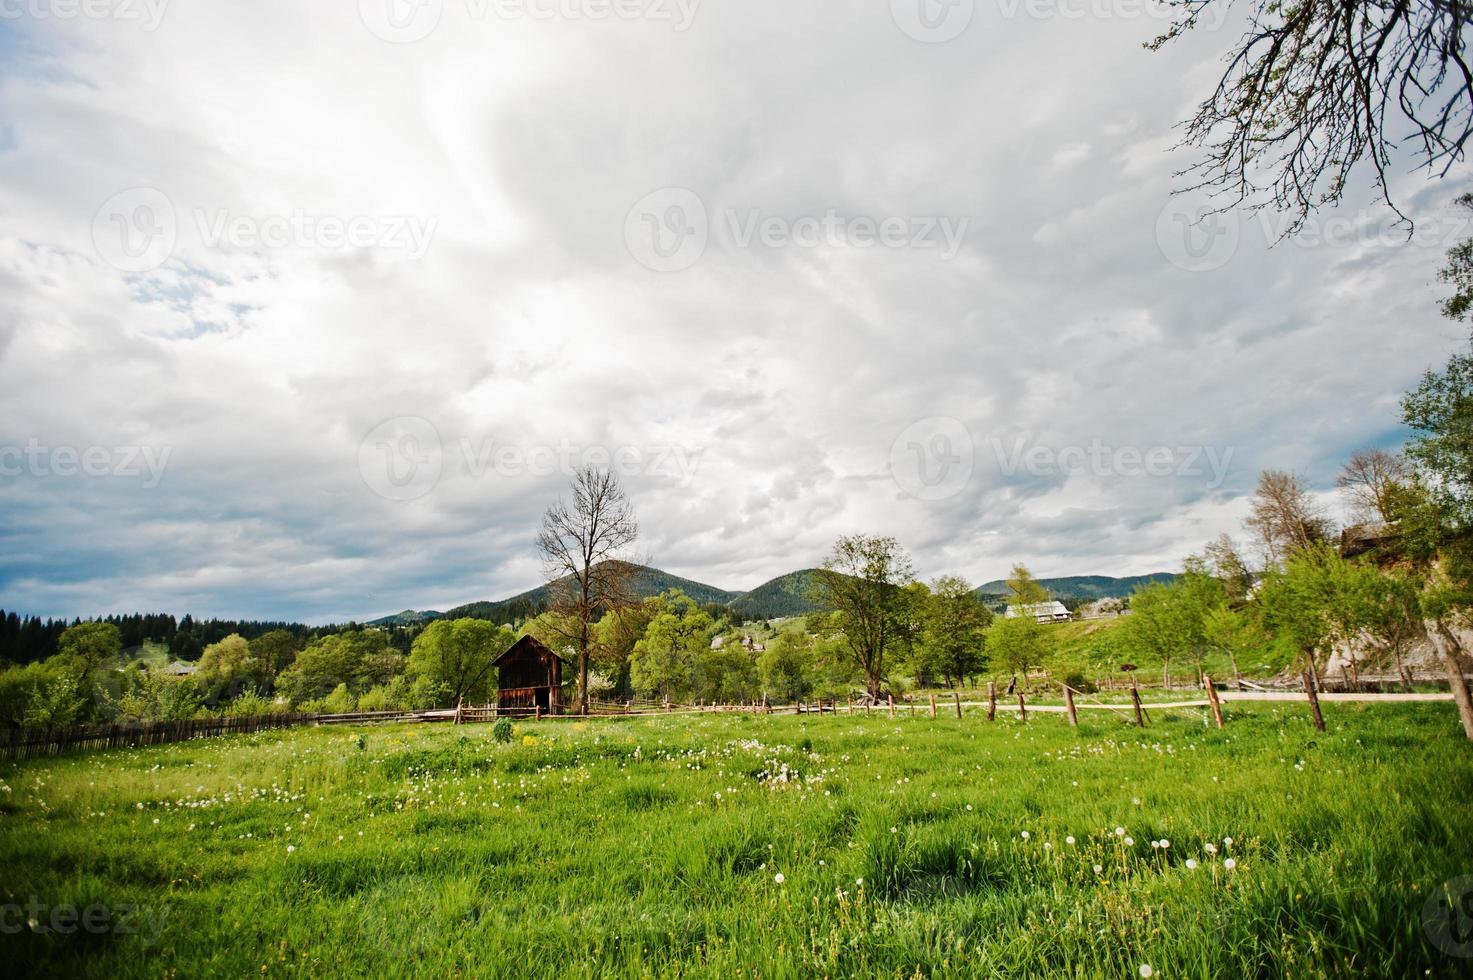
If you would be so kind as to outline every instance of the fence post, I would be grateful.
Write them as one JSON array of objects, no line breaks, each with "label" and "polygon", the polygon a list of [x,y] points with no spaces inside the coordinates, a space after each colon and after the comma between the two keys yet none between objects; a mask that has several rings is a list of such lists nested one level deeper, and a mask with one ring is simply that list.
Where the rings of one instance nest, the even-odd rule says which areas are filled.
[{"label": "fence post", "polygon": [[1133,682],[1131,688],[1131,697],[1134,713],[1135,723],[1137,727],[1144,727],[1143,713],[1137,685]]},{"label": "fence post", "polygon": [[894,719],[895,713],[894,699],[893,694],[887,695],[888,702],[889,716]]},{"label": "fence post", "polygon": [[996,712],[996,685],[994,681],[988,681],[988,698],[987,721],[994,721]]},{"label": "fence post", "polygon": [[1210,706],[1216,727],[1221,730],[1224,726],[1224,719],[1219,698],[1210,675],[1204,675],[1204,681]]},{"label": "fence post", "polygon": [[935,694],[931,693],[929,697],[931,718],[934,719],[937,717],[937,703]]},{"label": "fence post", "polygon": [[1026,707],[1023,693],[1020,690],[1017,695],[1020,712],[1020,719],[1022,722],[1026,722]]},{"label": "fence post", "polygon": [[956,715],[958,719],[962,718],[963,712],[959,692],[954,691],[955,707]]},{"label": "fence post", "polygon": [[1323,732],[1326,727],[1321,710],[1312,672],[1307,667],[1303,673],[1304,685],[1311,708],[1316,729]]},{"label": "fence post", "polygon": [[1068,720],[1071,727],[1078,727],[1078,718],[1073,696],[1073,689],[1067,685],[1062,685],[1065,696]]}]

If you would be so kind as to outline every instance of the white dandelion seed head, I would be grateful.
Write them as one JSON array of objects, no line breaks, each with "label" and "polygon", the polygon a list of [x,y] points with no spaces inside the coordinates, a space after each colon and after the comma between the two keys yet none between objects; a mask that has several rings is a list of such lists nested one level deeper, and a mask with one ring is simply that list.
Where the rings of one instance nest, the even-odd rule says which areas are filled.
[{"label": "white dandelion seed head", "polygon": [[774,875],[774,879],[775,883],[779,884],[783,884],[785,880],[784,873],[779,872]]},{"label": "white dandelion seed head", "polygon": [[1231,858],[1224,859],[1223,865],[1224,869],[1229,871],[1233,870],[1236,866],[1235,860]]}]

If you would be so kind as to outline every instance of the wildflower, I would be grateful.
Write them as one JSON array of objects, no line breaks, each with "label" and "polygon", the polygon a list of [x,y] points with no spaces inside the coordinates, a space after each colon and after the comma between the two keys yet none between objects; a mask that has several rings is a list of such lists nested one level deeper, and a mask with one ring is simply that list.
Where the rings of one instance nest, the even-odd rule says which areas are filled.
[{"label": "wildflower", "polygon": [[1217,853],[1217,849],[1215,845],[1211,843],[1207,843],[1204,847],[1205,852],[1210,855]]},{"label": "wildflower", "polygon": [[1223,842],[1226,847],[1230,847],[1234,844],[1233,838],[1229,836],[1230,837],[1224,837]]},{"label": "wildflower", "polygon": [[1100,864],[1094,864],[1093,867],[1094,873],[1098,874],[1102,874],[1103,870],[1103,866]]},{"label": "wildflower", "polygon": [[1160,845],[1162,849],[1169,849],[1171,845],[1169,839],[1164,838],[1160,841]]},{"label": "wildflower", "polygon": [[1127,836],[1124,839],[1124,844],[1128,847],[1133,846],[1135,842],[1134,841],[1133,837]]},{"label": "wildflower", "polygon": [[1187,859],[1185,863],[1185,867],[1189,870],[1193,870],[1197,868],[1198,862],[1194,859]]},{"label": "wildflower", "polygon": [[1114,830],[1114,834],[1118,837],[1125,836],[1125,831],[1123,827],[1117,826]]},{"label": "wildflower", "polygon": [[1228,858],[1224,860],[1223,865],[1224,869],[1230,871],[1236,867],[1236,861],[1232,858]]},{"label": "wildflower", "polygon": [[890,833],[894,834],[898,832],[896,827],[891,825],[890,829]]},{"label": "wildflower", "polygon": [[784,883],[785,877],[783,873],[779,872],[774,875],[774,882],[780,885]]},{"label": "wildflower", "polygon": [[1145,980],[1149,980],[1153,975],[1153,968],[1148,964],[1142,964],[1139,969],[1139,975]]},{"label": "wildflower", "polygon": [[286,849],[288,853],[293,853],[296,849],[294,845],[288,845]]},{"label": "wildflower", "polygon": [[973,811],[973,807],[972,804],[966,804],[965,809],[965,810],[969,812]]},{"label": "wildflower", "polygon": [[1021,834],[1022,839],[1026,841],[1026,840],[1030,839],[1031,835],[1029,831],[1023,830]]},{"label": "wildflower", "polygon": [[[1141,799],[1137,797],[1132,799],[1132,804],[1136,806],[1141,806]],[[1149,975],[1148,973],[1144,975]]]},{"label": "wildflower", "polygon": [[1071,835],[1066,837],[1066,844],[1070,845],[1074,845],[1076,842],[1076,838]]},{"label": "wildflower", "polygon": [[864,881],[863,877],[857,877],[855,880],[856,886],[862,887]]}]

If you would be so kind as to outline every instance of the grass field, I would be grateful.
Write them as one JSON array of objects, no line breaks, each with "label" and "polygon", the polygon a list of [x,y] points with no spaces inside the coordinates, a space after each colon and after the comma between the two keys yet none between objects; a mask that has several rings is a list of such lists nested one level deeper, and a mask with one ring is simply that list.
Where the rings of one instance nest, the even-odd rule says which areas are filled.
[{"label": "grass field", "polygon": [[[503,745],[483,725],[305,729],[0,766],[1,941],[10,970],[25,974],[107,976],[382,975],[1036,976],[1171,977],[1466,976],[1473,961],[1443,952],[1423,931],[1423,904],[1449,880],[1473,872],[1473,756],[1448,705],[1328,705],[1330,731],[1316,734],[1302,705],[1237,706],[1224,733],[1204,726],[1202,711],[1159,712],[1144,733],[1093,714],[1075,731],[1058,716],[1016,719],[739,716],[529,724]],[[71,909],[90,920],[65,934]]]}]

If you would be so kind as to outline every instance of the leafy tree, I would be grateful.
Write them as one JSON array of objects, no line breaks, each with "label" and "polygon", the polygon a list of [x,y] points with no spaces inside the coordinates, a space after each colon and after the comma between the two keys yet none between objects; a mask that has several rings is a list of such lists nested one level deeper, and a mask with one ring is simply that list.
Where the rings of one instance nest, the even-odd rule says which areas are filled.
[{"label": "leafy tree", "polygon": [[294,704],[325,696],[340,684],[347,684],[351,689],[364,690],[376,683],[383,683],[402,670],[403,656],[388,646],[387,637],[381,630],[356,630],[320,637],[307,645],[289,668],[280,675],[280,685]]},{"label": "leafy tree", "polygon": [[[761,681],[756,657],[741,644],[727,643],[712,649],[708,640],[706,649],[695,654],[691,674],[691,692],[694,697],[705,702],[733,704],[755,700],[761,692]],[[702,614],[709,618],[709,614],[703,610]]]},{"label": "leafy tree", "polygon": [[1267,645],[1268,639],[1254,616],[1246,610],[1234,608],[1225,603],[1207,611],[1202,623],[1203,637],[1209,647],[1228,657],[1233,670],[1235,682],[1241,690],[1242,673],[1240,665],[1244,657],[1262,649]]},{"label": "leafy tree", "polygon": [[1211,574],[1201,559],[1189,558],[1182,574],[1172,583],[1151,583],[1136,591],[1131,600],[1132,615],[1127,619],[1125,627],[1135,645],[1161,658],[1164,684],[1170,687],[1170,668],[1173,658],[1179,655],[1190,658],[1196,666],[1200,677],[1204,657],[1210,645],[1202,627],[1209,612],[1226,601],[1229,594],[1221,581]]},{"label": "leafy tree", "polygon": [[922,618],[923,625],[921,645],[926,654],[926,663],[954,686],[960,686],[965,678],[979,672],[985,665],[984,647],[986,630],[993,620],[993,616],[966,580],[956,576],[943,576],[933,582],[925,597]]},{"label": "leafy tree", "polygon": [[996,618],[985,631],[985,644],[993,667],[1003,666],[1026,679],[1031,670],[1045,662],[1052,646],[1047,627],[1028,615]]},{"label": "leafy tree", "polygon": [[1008,589],[1007,602],[1011,608],[1020,609],[1049,602],[1051,597],[1047,590],[1032,574],[1026,566],[1019,564],[1014,566],[1006,583]]},{"label": "leafy tree", "polygon": [[115,625],[107,622],[94,621],[76,624],[61,634],[58,643],[58,655],[73,659],[83,666],[83,678],[89,677],[102,665],[113,660],[120,654],[122,646],[120,629]]},{"label": "leafy tree", "polygon": [[454,620],[434,620],[414,641],[407,665],[408,674],[417,677],[425,677],[442,686],[448,692],[450,705],[488,702],[495,687],[494,661],[516,641],[516,635],[506,627],[483,620],[463,618]]},{"label": "leafy tree", "polygon": [[274,677],[291,665],[300,647],[297,637],[290,631],[283,629],[269,630],[249,642],[251,656],[265,676]]},{"label": "leafy tree", "polygon": [[238,634],[233,633],[221,640],[207,646],[203,651],[194,676],[198,682],[218,692],[228,690],[231,697],[248,686],[253,687],[261,681],[264,675],[260,663],[253,657],[248,642]]},{"label": "leafy tree", "polygon": [[886,680],[885,657],[895,644],[898,622],[909,606],[902,588],[914,578],[909,559],[894,538],[853,535],[838,538],[831,554],[814,576],[815,601],[834,612],[845,646],[856,665],[863,671],[870,696],[877,699]]},{"label": "leafy tree", "polygon": [[768,697],[782,702],[795,702],[806,698],[813,690],[815,665],[813,640],[805,633],[781,632],[756,659],[762,688]]},{"label": "leafy tree", "polygon": [[698,659],[709,651],[715,628],[713,619],[692,600],[677,590],[659,597],[657,609],[642,637],[635,645],[630,661],[630,678],[634,689],[644,695],[675,699],[690,695],[695,680],[694,673]]}]

